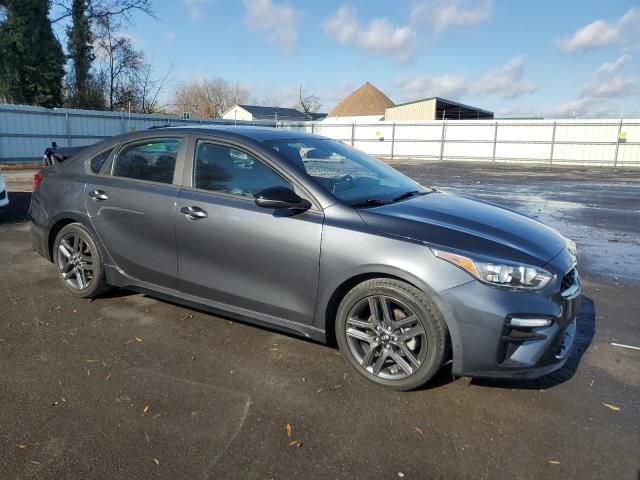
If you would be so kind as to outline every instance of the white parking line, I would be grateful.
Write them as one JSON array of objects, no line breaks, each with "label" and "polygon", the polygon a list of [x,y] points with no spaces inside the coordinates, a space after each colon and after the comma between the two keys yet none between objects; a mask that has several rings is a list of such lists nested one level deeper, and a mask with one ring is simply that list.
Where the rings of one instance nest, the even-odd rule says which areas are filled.
[{"label": "white parking line", "polygon": [[633,346],[621,344],[611,342],[611,345],[619,347],[631,349],[640,351],[640,347]]}]

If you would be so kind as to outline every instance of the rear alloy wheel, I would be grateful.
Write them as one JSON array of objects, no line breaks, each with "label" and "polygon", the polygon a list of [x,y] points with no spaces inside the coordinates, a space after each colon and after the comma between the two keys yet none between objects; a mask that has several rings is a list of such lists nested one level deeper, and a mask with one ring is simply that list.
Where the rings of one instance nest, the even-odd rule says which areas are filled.
[{"label": "rear alloy wheel", "polygon": [[425,293],[406,283],[393,279],[373,279],[360,284],[347,294],[339,307],[336,330],[339,347],[358,372],[373,382],[398,390],[409,390],[422,385],[431,379],[442,365],[445,351],[446,327],[437,309]]},{"label": "rear alloy wheel", "polygon": [[96,296],[104,290],[106,286],[103,273],[102,260],[99,249],[88,231],[81,224],[75,223],[63,227],[56,237],[53,254],[55,263],[58,268],[59,276],[65,288],[73,294],[81,297],[90,298]]}]

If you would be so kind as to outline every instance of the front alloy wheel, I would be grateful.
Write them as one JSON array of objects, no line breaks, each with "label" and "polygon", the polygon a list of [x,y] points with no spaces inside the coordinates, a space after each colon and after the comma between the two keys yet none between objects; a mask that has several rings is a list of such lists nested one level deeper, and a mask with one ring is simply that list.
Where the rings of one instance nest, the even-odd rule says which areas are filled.
[{"label": "front alloy wheel", "polygon": [[427,344],[425,330],[415,313],[398,299],[383,295],[376,295],[362,299],[352,309],[347,318],[346,336],[350,352],[363,368],[377,377],[390,380],[405,378],[411,375],[420,367],[426,356]]},{"label": "front alloy wheel", "polygon": [[336,336],[339,347],[351,365],[362,375],[369,380],[389,388],[399,390],[408,390],[419,387],[431,379],[443,363],[446,347],[447,328],[440,312],[426,293],[404,282],[394,279],[381,278],[365,281],[348,292],[339,306],[336,321]]}]

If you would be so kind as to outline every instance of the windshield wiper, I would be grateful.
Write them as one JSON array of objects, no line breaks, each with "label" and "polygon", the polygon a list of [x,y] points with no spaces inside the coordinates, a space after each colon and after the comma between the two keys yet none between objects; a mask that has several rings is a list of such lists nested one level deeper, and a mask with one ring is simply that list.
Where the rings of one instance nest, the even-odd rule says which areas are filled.
[{"label": "windshield wiper", "polygon": [[403,200],[412,197],[416,195],[428,193],[426,192],[421,191],[417,190],[412,191],[406,192],[392,199],[392,202],[395,202]]},{"label": "windshield wiper", "polygon": [[373,199],[368,199],[363,201],[359,201],[354,203],[349,204],[351,207],[356,208],[363,208],[379,206],[388,204],[389,202],[385,201],[381,199],[371,198]]}]

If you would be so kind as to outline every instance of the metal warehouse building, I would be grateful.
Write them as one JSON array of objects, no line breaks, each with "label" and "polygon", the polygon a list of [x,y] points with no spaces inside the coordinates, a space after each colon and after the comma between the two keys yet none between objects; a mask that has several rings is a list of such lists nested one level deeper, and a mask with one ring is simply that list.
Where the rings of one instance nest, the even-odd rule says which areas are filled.
[{"label": "metal warehouse building", "polygon": [[494,113],[486,110],[437,97],[430,98],[399,104],[385,109],[385,121],[421,121],[450,119],[454,120],[463,119],[494,119]]}]

